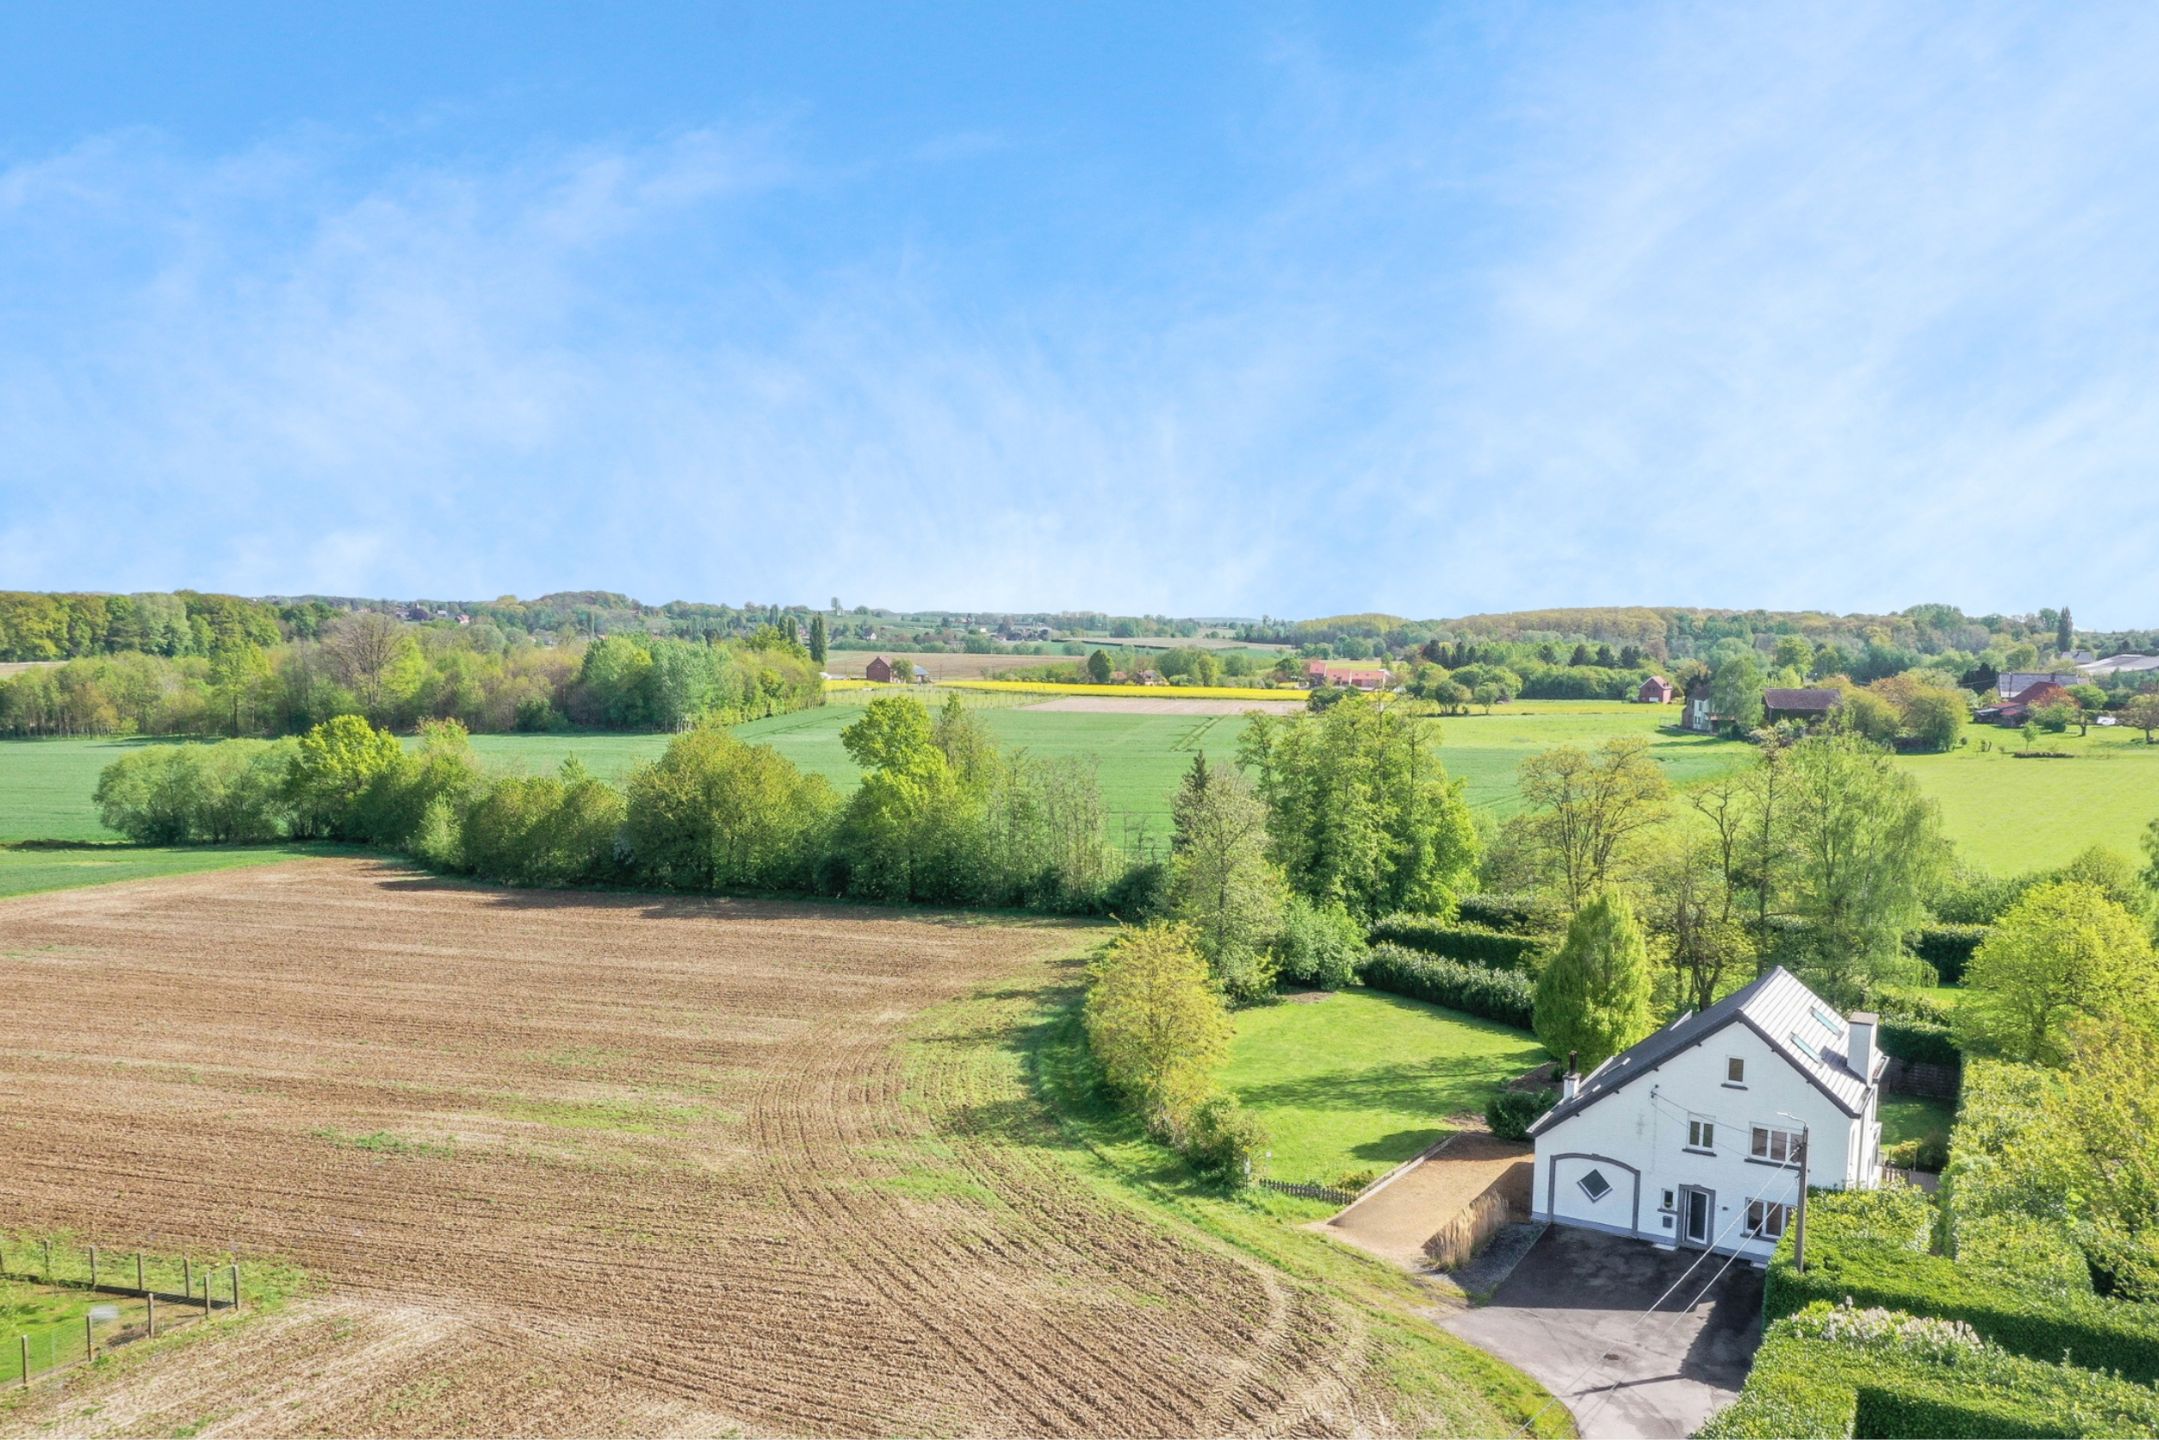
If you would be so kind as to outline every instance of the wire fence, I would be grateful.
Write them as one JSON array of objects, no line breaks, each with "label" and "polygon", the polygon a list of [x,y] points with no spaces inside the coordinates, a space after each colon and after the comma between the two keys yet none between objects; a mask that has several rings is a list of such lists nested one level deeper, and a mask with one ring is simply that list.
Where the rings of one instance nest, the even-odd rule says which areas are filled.
[{"label": "wire fence", "polygon": [[244,1307],[241,1273],[238,1263],[199,1263],[194,1259],[70,1244],[16,1239],[0,1243],[0,1291],[19,1286],[33,1287],[30,1300],[63,1303],[26,1304],[23,1310],[47,1310],[47,1317],[0,1333],[0,1384],[23,1387],[93,1361],[115,1349],[217,1317],[239,1314]]}]

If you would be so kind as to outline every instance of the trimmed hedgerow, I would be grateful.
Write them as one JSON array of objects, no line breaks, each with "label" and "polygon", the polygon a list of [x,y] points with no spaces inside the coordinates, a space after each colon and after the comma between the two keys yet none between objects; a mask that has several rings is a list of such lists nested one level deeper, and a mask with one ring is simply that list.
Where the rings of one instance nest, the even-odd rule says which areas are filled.
[{"label": "trimmed hedgerow", "polygon": [[1884,1018],[1878,1029],[1878,1040],[1883,1053],[1909,1062],[1956,1066],[1961,1062],[1961,1053],[1948,1026],[1912,1020]]},{"label": "trimmed hedgerow", "polygon": [[1971,957],[1988,932],[1989,926],[1978,924],[1936,924],[1922,927],[1912,939],[1911,948],[1916,956],[1933,967],[1941,984],[1960,984]]},{"label": "trimmed hedgerow", "polygon": [[1739,1401],[1710,1419],[1696,1434],[1714,1440],[1764,1440],[1768,1437],[1992,1437],[2152,1434],[2159,1425],[2159,1394],[2116,1376],[2011,1354],[1958,1322],[1818,1302],[1769,1326]]},{"label": "trimmed hedgerow", "polygon": [[1927,1251],[1934,1203],[1920,1191],[1898,1188],[1869,1192],[1823,1193],[1810,1198],[1808,1214],[1808,1270],[1802,1276],[1794,1266],[1790,1231],[1773,1260],[1765,1283],[1765,1313],[1773,1319],[1794,1314],[1815,1302],[1845,1301],[1969,1323],[1981,1337],[2015,1354],[2116,1372],[2144,1384],[2159,1382],[2159,1304],[2135,1303],[2018,1284],[1994,1268],[1967,1266]]},{"label": "trimmed hedgerow", "polygon": [[1381,918],[1370,927],[1369,938],[1374,944],[1393,944],[1456,961],[1488,968],[1522,971],[1532,970],[1545,945],[1537,938],[1447,922],[1442,918],[1398,913]]},{"label": "trimmed hedgerow", "polygon": [[1456,907],[1456,918],[1460,924],[1511,934],[1524,935],[1552,928],[1554,906],[1549,902],[1521,896],[1474,894],[1460,897]]},{"label": "trimmed hedgerow", "polygon": [[1534,1005],[1534,984],[1526,974],[1472,965],[1441,957],[1420,954],[1396,944],[1378,944],[1369,951],[1359,967],[1359,980],[1368,987],[1425,1001],[1524,1029],[1531,1028]]}]

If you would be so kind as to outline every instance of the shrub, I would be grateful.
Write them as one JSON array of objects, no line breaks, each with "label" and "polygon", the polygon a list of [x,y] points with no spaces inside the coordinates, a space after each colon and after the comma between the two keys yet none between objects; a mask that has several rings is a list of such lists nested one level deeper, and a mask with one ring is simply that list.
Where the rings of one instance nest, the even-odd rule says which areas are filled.
[{"label": "shrub", "polygon": [[1366,948],[1363,928],[1339,902],[1319,907],[1301,896],[1292,895],[1284,908],[1277,957],[1282,980],[1333,991],[1355,982],[1358,963]]},{"label": "shrub", "polygon": [[2112,1435],[2150,1433],[2159,1422],[2159,1395],[2112,1375],[2012,1354],[1957,1323],[1884,1310],[1818,1302],[1770,1324],[1740,1398],[1695,1433],[1713,1440],[1752,1440],[1757,1437]]},{"label": "shrub", "polygon": [[2057,1297],[2093,1294],[2091,1274],[2082,1252],[2062,1228],[2020,1215],[1994,1215],[1966,1221],[1957,1228],[1956,1260],[1964,1271],[1995,1276],[2006,1286]]},{"label": "shrub", "polygon": [[1187,1125],[1184,1153],[1196,1172],[1209,1183],[1230,1189],[1241,1188],[1251,1180],[1254,1160],[1265,1150],[1267,1138],[1262,1124],[1231,1095],[1218,1093],[1196,1105]]},{"label": "shrub", "polygon": [[1765,1315],[1772,1320],[1798,1313],[1814,1302],[1843,1300],[1968,1323],[1985,1340],[2017,1355],[2118,1373],[2143,1385],[2159,1381],[2159,1306],[2025,1288],[2008,1282],[2000,1271],[1968,1267],[1926,1250],[1933,1203],[1920,1192],[1900,1187],[1871,1192],[1820,1193],[1811,1198],[1808,1215],[1808,1270],[1802,1276],[1793,1265],[1791,1231],[1772,1262],[1765,1285]]},{"label": "shrub", "polygon": [[1923,927],[1912,937],[1911,948],[1915,956],[1932,967],[1943,985],[1961,984],[1969,961],[1988,933],[1988,925],[1939,923]]},{"label": "shrub", "polygon": [[1878,1042],[1883,1053],[1909,1062],[1956,1066],[1961,1062],[1961,1053],[1948,1026],[1942,1024],[1904,1020],[1884,1019],[1878,1027]]},{"label": "shrub", "polygon": [[1527,976],[1504,970],[1495,970],[1418,953],[1390,943],[1371,948],[1359,969],[1359,980],[1368,987],[1425,1001],[1527,1030],[1532,1024],[1535,986]]},{"label": "shrub", "polygon": [[1487,1124],[1494,1136],[1500,1139],[1518,1141],[1527,1139],[1530,1126],[1557,1102],[1558,1092],[1547,1087],[1533,1090],[1501,1090],[1487,1102],[1485,1113]]},{"label": "shrub", "polygon": [[1131,864],[1105,889],[1100,905],[1104,912],[1127,923],[1138,924],[1160,916],[1165,909],[1168,884],[1168,869],[1161,861],[1143,860]]},{"label": "shrub", "polygon": [[1474,926],[1451,924],[1438,917],[1392,914],[1373,923],[1368,934],[1372,942],[1394,944],[1468,964],[1507,970],[1533,971],[1544,951],[1544,942],[1536,937],[1510,934]]},{"label": "shrub", "polygon": [[289,829],[290,810],[284,798],[284,779],[295,747],[292,741],[235,740],[203,745],[152,746],[126,754],[103,769],[93,795],[102,824],[144,844],[233,843],[274,840]]},{"label": "shrub", "polygon": [[1460,925],[1516,935],[1532,935],[1557,929],[1559,918],[1552,903],[1527,896],[1470,894],[1460,897],[1457,903],[1455,918]]}]

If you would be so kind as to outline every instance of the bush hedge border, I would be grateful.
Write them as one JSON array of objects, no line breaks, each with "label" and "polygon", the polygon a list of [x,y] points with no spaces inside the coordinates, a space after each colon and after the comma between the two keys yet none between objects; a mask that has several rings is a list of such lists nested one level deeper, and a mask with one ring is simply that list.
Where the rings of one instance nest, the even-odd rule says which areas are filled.
[{"label": "bush hedge border", "polygon": [[1359,964],[1359,980],[1367,987],[1424,1001],[1525,1030],[1531,1029],[1534,1007],[1534,982],[1519,972],[1485,967],[1416,952],[1397,944],[1383,943],[1373,947]]}]

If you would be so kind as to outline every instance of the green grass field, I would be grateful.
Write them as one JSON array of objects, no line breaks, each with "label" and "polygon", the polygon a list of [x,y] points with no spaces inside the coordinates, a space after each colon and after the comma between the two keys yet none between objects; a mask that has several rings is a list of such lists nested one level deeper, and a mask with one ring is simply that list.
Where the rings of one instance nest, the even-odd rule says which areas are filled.
[{"label": "green grass field", "polygon": [[0,847],[0,898],[91,885],[260,865],[302,855],[327,853],[324,846],[196,847],[143,847],[116,845],[61,849]]},{"label": "green grass field", "polygon": [[[2059,864],[2094,842],[2135,854],[2144,828],[2159,811],[2159,746],[2145,746],[2137,733],[2118,728],[2047,738],[2046,747],[2071,751],[2070,760],[2016,760],[2005,752],[2022,741],[2012,732],[1972,726],[1966,744],[1949,753],[1900,759],[1937,803],[1963,858],[2000,874]],[[1001,743],[1043,756],[1096,758],[1111,839],[1130,847],[1167,838],[1169,800],[1195,749],[1222,763],[1233,759],[1243,716],[1058,712],[1031,708],[1033,695],[968,695]],[[1670,732],[1678,709],[1599,702],[1528,702],[1494,712],[1429,721],[1441,736],[1440,754],[1451,773],[1463,779],[1472,805],[1501,819],[1517,810],[1516,772],[1527,756],[1559,744],[1590,746],[1617,735],[1640,736],[1675,785],[1686,787],[1745,760],[1744,744]],[[89,801],[100,769],[141,741],[95,738],[0,742],[0,843],[20,839],[109,840]],[[529,772],[550,770],[574,754],[602,778],[619,781],[635,764],[657,757],[670,738],[663,734],[476,735],[474,749],[492,766]],[[874,691],[841,691],[824,707],[742,725],[737,732],[849,790],[858,775],[838,736]]]},{"label": "green grass field", "polygon": [[1967,728],[1965,744],[1944,754],[1903,757],[1902,763],[1939,805],[1947,831],[1958,844],[1961,858],[1996,873],[2011,874],[2061,863],[2091,845],[2103,844],[2135,858],[2145,829],[2159,812],[2159,747],[2143,744],[2141,733],[2119,727],[2095,729],[2088,735],[2043,736],[2037,748],[2069,752],[2071,759],[2016,759],[2006,751],[2024,746],[2018,732],[1976,725]]},{"label": "green grass field", "polygon": [[1358,988],[1315,999],[1288,999],[1238,1012],[1231,1061],[1221,1078],[1267,1127],[1272,1155],[1267,1172],[1276,1179],[1330,1183],[1383,1172],[1418,1153],[1447,1132],[1449,1116],[1479,1113],[1495,1089],[1544,1059],[1542,1048],[1524,1032],[1406,998]]}]

